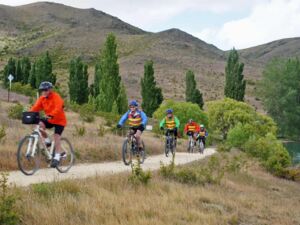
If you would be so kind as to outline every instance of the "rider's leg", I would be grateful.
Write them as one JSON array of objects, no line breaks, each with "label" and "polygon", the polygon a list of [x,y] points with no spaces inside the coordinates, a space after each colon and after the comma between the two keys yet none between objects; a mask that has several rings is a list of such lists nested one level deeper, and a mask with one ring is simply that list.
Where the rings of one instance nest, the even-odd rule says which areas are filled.
[{"label": "rider's leg", "polygon": [[141,130],[137,130],[135,135],[137,142],[139,148],[142,149],[143,147],[141,139],[142,131]]}]

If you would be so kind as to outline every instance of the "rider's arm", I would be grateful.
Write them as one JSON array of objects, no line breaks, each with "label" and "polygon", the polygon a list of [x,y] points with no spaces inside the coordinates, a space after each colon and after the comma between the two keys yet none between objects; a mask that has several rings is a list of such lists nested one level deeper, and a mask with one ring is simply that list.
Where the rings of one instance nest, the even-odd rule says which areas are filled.
[{"label": "rider's arm", "polygon": [[196,132],[199,133],[200,132],[200,128],[199,124],[196,124]]},{"label": "rider's arm", "polygon": [[63,109],[64,105],[64,102],[62,98],[58,95],[56,95],[54,99],[55,105],[54,103],[54,108],[51,112],[50,115],[46,115],[49,116],[55,117],[60,114]]},{"label": "rider's arm", "polygon": [[36,101],[36,103],[31,107],[30,111],[33,112],[38,112],[42,110],[43,109],[41,97]]},{"label": "rider's arm", "polygon": [[164,117],[163,121],[162,119],[159,125],[160,127],[164,127],[165,125],[166,119]]},{"label": "rider's arm", "polygon": [[141,114],[142,121],[142,125],[145,127],[147,123],[148,119],[145,113],[142,111]]},{"label": "rider's arm", "polygon": [[175,119],[176,128],[179,128],[180,126],[180,122],[178,118],[177,117],[173,118]]},{"label": "rider's arm", "polygon": [[188,129],[188,124],[186,124],[184,128],[184,133],[187,133]]},{"label": "rider's arm", "polygon": [[126,112],[121,118],[119,122],[117,123],[122,126],[123,126],[126,121],[128,118],[128,112]]},{"label": "rider's arm", "polygon": [[206,138],[208,135],[208,131],[206,129],[205,134]]}]

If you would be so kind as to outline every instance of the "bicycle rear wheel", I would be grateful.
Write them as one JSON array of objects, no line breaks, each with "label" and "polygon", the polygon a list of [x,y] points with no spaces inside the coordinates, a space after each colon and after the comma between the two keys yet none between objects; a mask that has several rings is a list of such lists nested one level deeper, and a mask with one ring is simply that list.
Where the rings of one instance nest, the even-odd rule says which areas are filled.
[{"label": "bicycle rear wheel", "polygon": [[17,160],[18,166],[21,172],[28,176],[33,174],[38,170],[40,161],[40,151],[38,143],[36,146],[36,149],[34,154],[32,154],[33,149],[33,145],[35,138],[31,136],[25,136],[20,142],[18,147],[17,154]]},{"label": "bicycle rear wheel", "polygon": [[75,155],[74,150],[69,140],[65,138],[61,138],[61,147],[62,151],[59,165],[55,168],[61,173],[65,173],[68,172],[75,162]]},{"label": "bicycle rear wheel", "polygon": [[131,142],[130,142],[126,139],[125,138],[122,148],[122,157],[124,164],[128,166],[129,165],[131,164],[132,160]]}]

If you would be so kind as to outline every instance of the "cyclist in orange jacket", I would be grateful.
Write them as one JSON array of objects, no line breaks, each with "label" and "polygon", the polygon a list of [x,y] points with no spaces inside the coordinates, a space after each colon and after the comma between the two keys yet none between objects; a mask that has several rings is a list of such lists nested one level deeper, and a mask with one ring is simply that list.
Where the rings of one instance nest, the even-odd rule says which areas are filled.
[{"label": "cyclist in orange jacket", "polygon": [[196,140],[197,136],[200,131],[200,125],[191,119],[190,118],[187,124],[186,124],[184,128],[184,133],[185,131],[186,135],[191,136]]},{"label": "cyclist in orange jacket", "polygon": [[55,153],[56,153],[51,163],[51,167],[55,168],[59,165],[60,159],[65,153],[62,152],[61,145],[61,136],[65,127],[67,122],[64,110],[64,102],[60,95],[52,90],[53,86],[50,82],[45,81],[40,84],[39,89],[41,93],[40,97],[32,107],[29,111],[36,112],[44,111],[46,116],[45,118],[40,120],[39,124],[41,128],[41,133],[44,139],[47,146],[51,145],[51,141],[47,135],[44,129],[50,129],[54,127],[54,131]]}]

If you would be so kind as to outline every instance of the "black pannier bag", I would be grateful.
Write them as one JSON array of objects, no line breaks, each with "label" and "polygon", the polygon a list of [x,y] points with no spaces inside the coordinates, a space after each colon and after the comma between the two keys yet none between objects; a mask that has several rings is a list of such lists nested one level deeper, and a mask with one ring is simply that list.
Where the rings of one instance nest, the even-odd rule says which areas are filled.
[{"label": "black pannier bag", "polygon": [[38,124],[40,120],[40,117],[38,112],[23,112],[22,115],[22,123],[25,124]]}]

